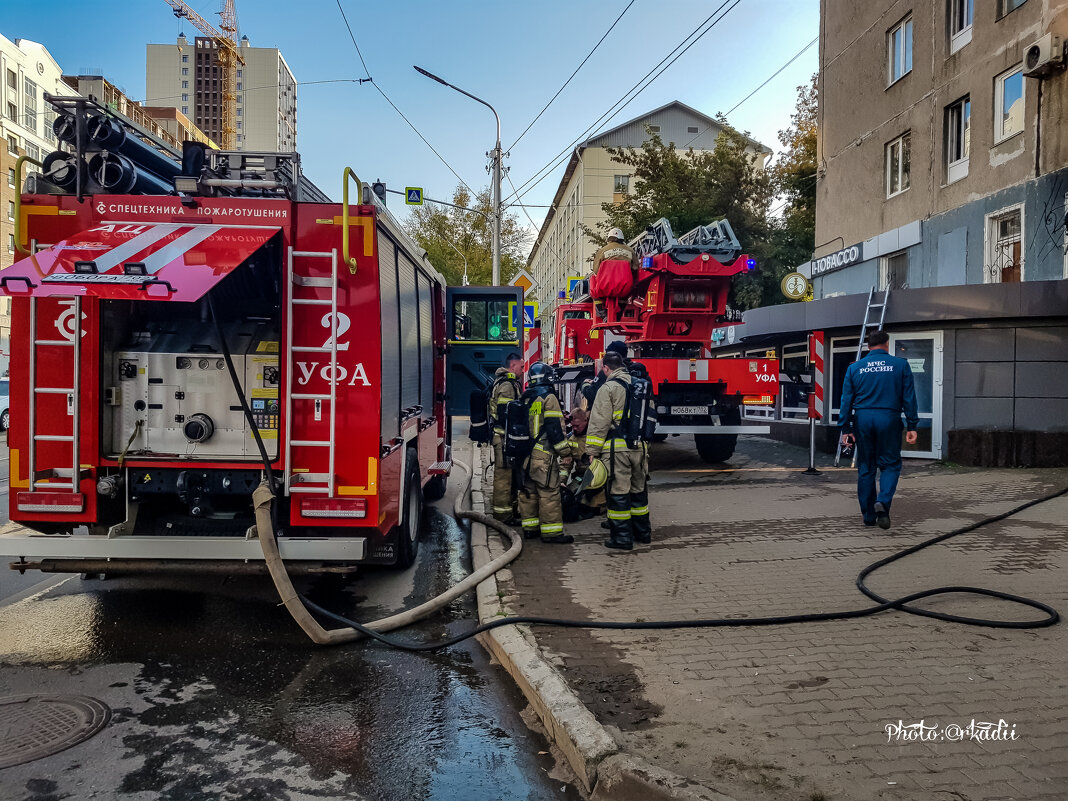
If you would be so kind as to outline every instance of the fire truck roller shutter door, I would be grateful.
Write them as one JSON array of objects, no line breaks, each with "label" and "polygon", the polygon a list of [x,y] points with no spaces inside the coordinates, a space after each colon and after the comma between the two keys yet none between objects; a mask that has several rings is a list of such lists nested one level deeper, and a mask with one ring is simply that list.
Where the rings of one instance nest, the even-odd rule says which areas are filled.
[{"label": "fire truck roller shutter door", "polygon": [[419,403],[419,371],[418,305],[416,285],[416,268],[414,262],[400,250],[398,256],[398,286],[400,298],[401,375],[401,408],[405,409],[415,406]]},{"label": "fire truck roller shutter door", "polygon": [[433,388],[434,362],[432,320],[433,299],[431,293],[432,282],[427,275],[420,271],[418,275],[418,288],[420,305],[419,320],[420,376],[420,403],[423,409],[422,417],[431,417],[434,412]]},{"label": "fire truck roller shutter door", "polygon": [[381,351],[382,365],[381,388],[381,436],[384,444],[400,436],[399,415],[401,407],[400,400],[400,324],[397,282],[397,253],[393,241],[383,233],[379,233],[378,240],[379,254],[378,258],[381,307]]}]

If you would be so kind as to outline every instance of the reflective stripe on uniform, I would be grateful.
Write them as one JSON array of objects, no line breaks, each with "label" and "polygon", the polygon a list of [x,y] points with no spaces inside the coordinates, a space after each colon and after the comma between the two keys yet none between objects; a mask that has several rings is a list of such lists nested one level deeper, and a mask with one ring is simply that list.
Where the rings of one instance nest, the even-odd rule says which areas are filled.
[{"label": "reflective stripe on uniform", "polygon": [[623,410],[613,411],[613,421],[621,421],[623,414]]},{"label": "reflective stripe on uniform", "polygon": [[533,529],[538,527],[540,522],[540,518],[527,518],[522,520],[522,527],[525,529]]},{"label": "reflective stripe on uniform", "polygon": [[551,455],[551,452],[540,444],[540,443],[535,445],[533,449]]},{"label": "reflective stripe on uniform", "polygon": [[632,507],[630,511],[632,516],[639,516],[648,515],[649,509],[648,505],[640,507]]},{"label": "reflective stripe on uniform", "polygon": [[604,445],[604,439],[599,437],[588,435],[586,438],[586,443],[587,447],[592,446],[597,446],[599,447]]},{"label": "reflective stripe on uniform", "polygon": [[496,513],[509,513],[513,510],[511,506],[502,507],[498,506],[494,506],[492,510]]},{"label": "reflective stripe on uniform", "polygon": [[540,532],[543,534],[560,534],[563,530],[563,524],[561,523],[552,524],[548,523],[543,523],[540,527]]},{"label": "reflective stripe on uniform", "polygon": [[543,416],[548,419],[549,418],[563,418],[563,413],[560,411],[546,410],[548,411],[544,411]]},{"label": "reflective stripe on uniform", "polygon": [[612,444],[617,448],[627,448],[629,447],[625,439],[617,438]]},{"label": "reflective stripe on uniform", "polygon": [[608,520],[629,520],[631,517],[631,510],[608,510],[607,514]]}]

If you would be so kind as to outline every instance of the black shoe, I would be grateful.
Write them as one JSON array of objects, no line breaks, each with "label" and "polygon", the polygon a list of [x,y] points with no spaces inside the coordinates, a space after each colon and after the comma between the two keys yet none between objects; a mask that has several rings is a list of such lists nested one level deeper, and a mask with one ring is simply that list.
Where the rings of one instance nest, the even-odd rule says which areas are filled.
[{"label": "black shoe", "polygon": [[541,534],[536,530],[531,531],[527,530],[523,530],[523,538],[528,540],[538,538]]},{"label": "black shoe", "polygon": [[605,520],[603,520],[600,525],[602,529],[610,530],[611,527],[609,521]]},{"label": "black shoe", "polygon": [[619,549],[629,551],[633,550],[633,544],[628,541],[623,541],[610,538],[604,540],[604,547],[612,549]]},{"label": "black shoe", "polygon": [[864,526],[868,527],[872,527],[876,525],[876,520],[868,520],[864,519],[863,522]]},{"label": "black shoe", "polygon": [[651,535],[649,534],[641,535],[635,534],[634,539],[635,543],[642,544],[651,544]]},{"label": "black shoe", "polygon": [[876,518],[876,522],[879,527],[885,530],[891,529],[891,522],[889,513],[884,504],[877,502],[874,507]]},{"label": "black shoe", "polygon": [[564,534],[560,534],[555,536],[546,538],[542,536],[541,541],[548,544],[571,544],[575,541],[573,535]]}]

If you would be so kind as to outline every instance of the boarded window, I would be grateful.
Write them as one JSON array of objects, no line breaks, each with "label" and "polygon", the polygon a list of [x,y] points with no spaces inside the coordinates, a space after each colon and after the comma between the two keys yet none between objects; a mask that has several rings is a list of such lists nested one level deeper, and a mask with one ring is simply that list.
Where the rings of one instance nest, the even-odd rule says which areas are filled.
[{"label": "boarded window", "polygon": [[419,404],[419,365],[418,302],[416,284],[416,268],[414,263],[404,252],[399,252],[397,264],[398,288],[400,303],[401,375],[401,408],[406,409]]},{"label": "boarded window", "polygon": [[432,282],[423,272],[418,273],[419,309],[420,386],[420,401],[423,417],[433,416],[434,366],[435,362],[433,344],[433,313]]}]

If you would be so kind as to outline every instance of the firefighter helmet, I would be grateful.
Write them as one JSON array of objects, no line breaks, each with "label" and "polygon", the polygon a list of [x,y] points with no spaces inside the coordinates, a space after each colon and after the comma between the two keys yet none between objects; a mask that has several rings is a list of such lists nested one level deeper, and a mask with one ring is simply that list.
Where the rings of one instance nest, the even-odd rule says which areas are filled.
[{"label": "firefighter helmet", "polygon": [[620,228],[612,228],[608,233],[608,240],[616,240],[620,242],[624,242],[624,234]]},{"label": "firefighter helmet", "polygon": [[527,374],[528,386],[543,386],[555,383],[557,379],[556,374],[552,366],[546,364],[540,361],[532,365]]},{"label": "firefighter helmet", "polygon": [[594,459],[584,474],[577,494],[595,491],[604,487],[608,479],[608,471],[603,462],[599,459]]}]

